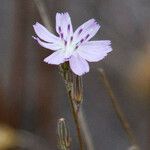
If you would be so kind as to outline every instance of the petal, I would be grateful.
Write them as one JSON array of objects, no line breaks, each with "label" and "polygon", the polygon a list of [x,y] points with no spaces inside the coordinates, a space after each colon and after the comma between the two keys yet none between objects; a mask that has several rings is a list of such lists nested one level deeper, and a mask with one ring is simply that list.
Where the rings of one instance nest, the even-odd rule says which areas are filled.
[{"label": "petal", "polygon": [[112,47],[110,46],[111,42],[108,40],[103,40],[105,41],[101,40],[103,41],[91,41],[84,43],[79,47],[77,51],[81,57],[85,59],[90,62],[96,62],[101,60],[106,56],[108,55],[106,54],[112,51]]},{"label": "petal", "polygon": [[67,40],[67,38],[71,37],[73,34],[73,29],[70,16],[67,12],[65,13],[56,13],[56,30],[59,35],[62,34],[64,39]]},{"label": "petal", "polygon": [[37,22],[34,26],[33,24],[33,27],[38,37],[47,42],[54,43],[58,43],[60,40],[61,39],[51,33],[43,26]]},{"label": "petal", "polygon": [[91,23],[92,25],[95,21],[96,20],[92,18],[92,19],[89,20],[84,23],[77,28],[74,33],[74,37],[75,37],[79,36],[83,31],[84,33],[84,30],[88,28],[90,25],[91,27]]},{"label": "petal", "polygon": [[91,19],[89,20],[77,28],[73,36],[75,44],[76,43],[77,43],[81,41],[81,40],[85,41],[89,40],[96,34],[100,27],[100,25],[94,20],[96,19]]},{"label": "petal", "polygon": [[[86,42],[85,46],[86,45],[87,45],[97,48],[101,47],[102,50],[107,52],[107,53],[112,51],[111,42],[110,40],[101,40],[97,41],[90,41]],[[83,43],[83,45],[84,45],[84,44]]]},{"label": "petal", "polygon": [[42,47],[52,50],[56,51],[57,50],[61,49],[61,46],[57,44],[49,43],[47,43],[42,41],[38,38],[37,37],[33,37],[36,41],[37,39],[37,41]]},{"label": "petal", "polygon": [[86,60],[85,60],[78,55],[72,55],[69,61],[70,67],[71,69],[76,75],[80,76],[88,72],[89,72],[89,66]]},{"label": "petal", "polygon": [[64,62],[65,60],[64,55],[62,51],[57,51],[55,52],[49,56],[44,59],[44,63],[45,62],[49,64],[53,64],[58,65]]}]

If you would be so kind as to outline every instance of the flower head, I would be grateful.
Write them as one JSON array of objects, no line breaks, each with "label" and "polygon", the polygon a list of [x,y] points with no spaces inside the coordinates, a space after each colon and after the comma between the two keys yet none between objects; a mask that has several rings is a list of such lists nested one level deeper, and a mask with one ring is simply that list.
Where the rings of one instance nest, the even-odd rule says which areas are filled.
[{"label": "flower head", "polygon": [[58,65],[68,61],[71,69],[75,74],[80,76],[88,72],[89,72],[89,66],[88,62],[96,62],[102,60],[107,54],[108,53],[112,51],[111,45],[110,47],[111,42],[108,40],[89,41],[98,31],[100,27],[100,25],[94,20],[96,19],[91,19],[86,22],[80,26],[73,33],[73,28],[72,26],[71,19],[68,13],[57,13],[56,16],[56,32],[58,33],[58,37],[48,31],[45,27],[38,23],[34,24],[33,26],[36,33],[38,37],[34,37],[35,40],[43,47],[54,51],[51,55],[44,59],[44,63],[45,62],[49,64],[53,64]]}]

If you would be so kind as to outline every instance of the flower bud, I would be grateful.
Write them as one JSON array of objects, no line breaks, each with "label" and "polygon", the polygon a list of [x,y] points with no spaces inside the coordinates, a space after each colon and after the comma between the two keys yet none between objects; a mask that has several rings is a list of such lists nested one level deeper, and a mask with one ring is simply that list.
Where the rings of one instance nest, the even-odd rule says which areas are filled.
[{"label": "flower bud", "polygon": [[69,150],[70,148],[71,143],[71,139],[68,127],[64,118],[60,118],[57,123],[57,131],[58,139],[58,143],[60,150]]},{"label": "flower bud", "polygon": [[72,85],[73,83],[72,87],[72,91],[71,95],[73,100],[74,100],[77,105],[81,104],[81,103],[83,99],[83,86],[82,77],[80,76],[76,76],[78,75],[73,74],[72,83],[73,81]]}]

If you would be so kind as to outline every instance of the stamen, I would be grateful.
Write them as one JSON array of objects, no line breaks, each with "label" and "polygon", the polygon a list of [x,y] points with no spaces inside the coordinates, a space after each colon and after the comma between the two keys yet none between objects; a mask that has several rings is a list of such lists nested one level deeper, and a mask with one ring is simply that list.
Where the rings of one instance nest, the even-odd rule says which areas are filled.
[{"label": "stamen", "polygon": [[78,33],[80,35],[83,30],[84,29],[80,29]]}]

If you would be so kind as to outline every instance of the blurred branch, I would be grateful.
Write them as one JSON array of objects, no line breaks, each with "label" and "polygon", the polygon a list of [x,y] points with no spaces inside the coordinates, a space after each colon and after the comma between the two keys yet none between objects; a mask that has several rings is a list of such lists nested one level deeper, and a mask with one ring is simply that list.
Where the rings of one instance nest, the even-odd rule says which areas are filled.
[{"label": "blurred branch", "polygon": [[125,116],[125,115],[122,110],[119,103],[118,102],[117,98],[116,98],[112,89],[110,85],[109,80],[108,80],[104,70],[101,68],[99,68],[98,71],[100,72],[101,78],[109,95],[110,97],[113,108],[117,116],[120,121],[123,128],[127,134],[129,140],[132,145],[136,145],[136,147],[139,147],[139,145],[135,136],[133,133],[133,132],[127,119]]},{"label": "blurred branch", "polygon": [[7,101],[7,106],[6,106],[8,110],[7,111],[9,124],[13,125],[15,127],[20,127],[20,121],[22,117],[22,110],[24,107],[25,98],[26,94],[25,94],[27,78],[26,74],[27,60],[27,52],[28,40],[27,40],[29,32],[28,27],[30,20],[29,14],[28,11],[30,10],[29,3],[30,2],[25,1],[21,1],[15,0],[14,18],[13,34],[12,39],[12,50],[10,64],[11,64],[10,69],[9,83]]},{"label": "blurred branch", "polygon": [[11,149],[16,147],[30,150],[49,150],[50,148],[44,139],[29,132],[24,130],[15,130],[15,129],[3,124],[0,124],[0,150],[2,150]]},{"label": "blurred branch", "polygon": [[1,83],[1,79],[0,82],[0,121],[3,122],[8,122],[8,114],[6,113],[7,111],[6,103],[7,103],[6,99],[6,95],[4,91],[4,88]]},{"label": "blurred branch", "polygon": [[88,125],[85,118],[82,108],[81,106],[80,111],[79,120],[81,128],[81,129],[84,139],[87,149],[88,150],[94,150],[94,147],[90,132],[88,126]]},{"label": "blurred branch", "polygon": [[45,4],[42,0],[33,0],[35,3],[39,12],[41,18],[45,26],[48,26],[46,27],[50,30],[48,31],[53,31],[52,26],[51,28],[51,23],[47,13],[47,10]]},{"label": "blurred branch", "polygon": [[15,145],[21,148],[27,149],[30,150],[50,150],[50,148],[48,144],[45,140],[45,139],[38,136],[34,134],[33,134],[30,132],[23,130],[17,130],[16,134],[17,138],[16,136],[18,144],[19,145]]}]

